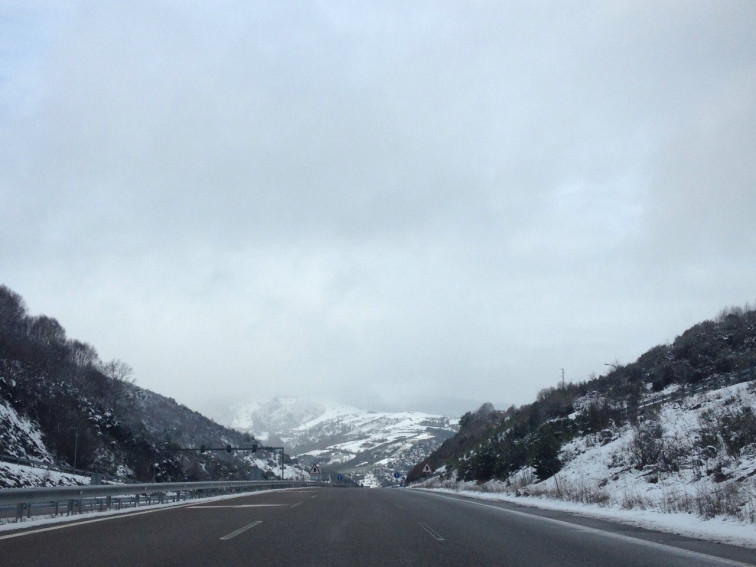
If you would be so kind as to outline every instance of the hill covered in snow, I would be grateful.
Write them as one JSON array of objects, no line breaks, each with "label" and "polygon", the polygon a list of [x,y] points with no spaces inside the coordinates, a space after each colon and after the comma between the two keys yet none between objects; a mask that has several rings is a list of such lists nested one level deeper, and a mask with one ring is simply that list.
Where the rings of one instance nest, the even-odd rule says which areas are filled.
[{"label": "hill covered in snow", "polygon": [[[67,337],[62,325],[54,317],[29,315],[20,295],[0,284],[0,487],[43,486],[88,482],[93,473],[118,480],[163,481],[222,479],[270,478],[281,474],[279,453],[261,451],[257,453],[214,451],[203,453],[193,450],[203,445],[214,448],[251,446],[257,443],[251,435],[223,426],[169,398],[137,386],[131,378],[131,369],[122,361],[101,361],[93,346]],[[285,478],[302,478],[308,475],[300,466],[290,460],[284,468]]]},{"label": "hill covered in snow", "polygon": [[705,321],[684,332],[671,344],[654,347],[632,364],[615,366],[610,374],[583,382],[543,390],[532,404],[503,411],[488,409],[463,415],[459,434],[442,445],[429,459],[435,476],[424,481],[417,466],[409,478],[424,485],[466,490],[496,492],[612,508],[693,514],[702,518],[726,517],[748,523],[756,522],[756,310],[736,308],[724,311],[715,321]]},{"label": "hill covered in snow", "polygon": [[235,408],[228,422],[230,426],[272,443],[281,443],[300,462],[309,466],[317,463],[324,472],[344,475],[367,486],[389,486],[397,484],[396,473],[403,477],[416,462],[426,457],[444,441],[457,433],[457,419],[417,412],[377,412],[310,399],[290,397],[278,397],[266,401],[243,404]]}]

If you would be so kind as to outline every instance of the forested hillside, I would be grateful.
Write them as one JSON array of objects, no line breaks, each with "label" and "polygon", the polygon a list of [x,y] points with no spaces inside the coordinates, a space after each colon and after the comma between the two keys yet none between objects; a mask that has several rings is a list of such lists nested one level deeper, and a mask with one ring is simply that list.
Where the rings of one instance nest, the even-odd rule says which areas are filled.
[{"label": "forested hillside", "polygon": [[[756,412],[750,400],[751,386],[738,394],[721,395],[723,407],[700,408],[711,401],[696,397],[736,383],[753,381],[756,377],[756,311],[747,307],[726,309],[713,321],[705,321],[687,330],[670,344],[655,346],[629,365],[615,364],[607,375],[542,390],[532,404],[500,411],[486,406],[462,417],[460,430],[456,437],[446,442],[427,460],[433,470],[441,469],[445,477],[466,481],[486,482],[495,479],[510,483],[525,471],[535,482],[548,479],[561,470],[578,439],[585,441],[583,449],[590,444],[607,444],[627,434],[629,440],[617,462],[633,470],[663,473],[696,467],[696,474],[717,475],[719,481],[734,477],[741,459],[756,455]],[[700,410],[685,442],[677,442],[669,436],[670,425],[659,416],[667,404],[674,404],[677,409]],[[419,463],[410,474],[409,481],[421,479],[423,463]]]},{"label": "forested hillside", "polygon": [[249,478],[255,465],[249,455],[231,455],[215,452],[180,451],[205,444],[210,447],[240,447],[253,445],[253,437],[222,426],[171,399],[135,386],[131,369],[123,360],[101,361],[92,345],[67,337],[63,326],[55,319],[44,315],[30,316],[20,295],[0,285],[0,453],[6,457],[35,460],[55,468],[64,466],[118,477],[126,480],[157,481],[229,478]]}]

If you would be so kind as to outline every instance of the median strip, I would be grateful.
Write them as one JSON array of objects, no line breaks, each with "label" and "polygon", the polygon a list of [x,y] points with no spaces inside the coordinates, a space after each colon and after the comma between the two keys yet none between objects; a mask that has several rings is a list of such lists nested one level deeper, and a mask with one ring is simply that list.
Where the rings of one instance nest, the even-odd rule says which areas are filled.
[{"label": "median strip", "polygon": [[250,529],[262,523],[262,521],[255,521],[224,536],[219,539],[223,541],[229,540]]}]

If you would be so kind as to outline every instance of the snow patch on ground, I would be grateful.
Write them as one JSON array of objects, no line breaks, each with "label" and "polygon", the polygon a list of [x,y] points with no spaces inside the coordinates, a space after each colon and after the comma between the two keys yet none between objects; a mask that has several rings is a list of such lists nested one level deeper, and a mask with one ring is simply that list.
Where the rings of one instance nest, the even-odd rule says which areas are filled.
[{"label": "snow patch on ground", "polygon": [[83,485],[91,483],[88,477],[66,473],[39,467],[34,467],[3,462],[0,462],[0,488],[47,487],[78,485]]},{"label": "snow patch on ground", "polygon": [[43,441],[41,432],[37,424],[20,415],[4,401],[0,400],[0,446],[4,447],[5,452],[11,456],[19,458],[29,458],[44,462],[52,462],[52,459]]}]

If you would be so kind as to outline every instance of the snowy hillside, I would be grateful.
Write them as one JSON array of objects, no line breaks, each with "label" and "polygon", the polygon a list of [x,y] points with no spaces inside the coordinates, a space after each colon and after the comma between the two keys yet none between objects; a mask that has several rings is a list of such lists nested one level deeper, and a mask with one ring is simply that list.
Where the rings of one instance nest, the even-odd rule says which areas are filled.
[{"label": "snowy hillside", "polygon": [[52,459],[42,439],[42,434],[37,424],[25,417],[19,415],[11,406],[0,399],[0,446],[6,449],[8,457],[27,458],[50,463]]},{"label": "snowy hillside", "polygon": [[252,434],[257,438],[285,444],[287,452],[304,464],[318,464],[324,472],[342,473],[367,486],[386,486],[396,484],[395,471],[403,475],[417,462],[423,459],[457,431],[457,420],[418,412],[373,412],[352,407],[307,399],[288,397],[241,405],[236,408],[228,425]]},{"label": "snowy hillside", "polygon": [[[658,406],[649,407],[637,424],[628,424],[577,437],[563,445],[558,455],[562,465],[560,472],[539,483],[532,467],[525,467],[509,477],[508,481],[492,480],[484,483],[457,480],[456,471],[438,471],[438,476],[422,484],[429,487],[442,487],[460,490],[508,494],[512,496],[536,498],[547,501],[566,501],[590,505],[611,510],[634,510],[689,514],[705,519],[723,517],[749,524],[756,522],[756,380],[684,396],[676,385],[667,390],[669,401]],[[578,409],[569,418],[575,420],[583,409],[596,400],[585,398],[575,403]]]},{"label": "snowy hillside", "polygon": [[[90,479],[49,469],[54,461],[43,441],[41,432],[36,424],[27,418],[19,415],[11,406],[0,400],[0,446],[6,448],[7,453],[3,454],[0,463],[0,488],[11,488],[35,486],[51,486],[86,483]],[[30,466],[33,461],[35,466]],[[24,462],[30,465],[20,464]]]}]

